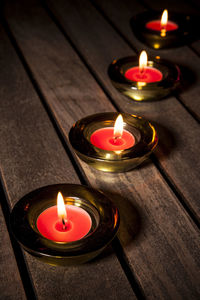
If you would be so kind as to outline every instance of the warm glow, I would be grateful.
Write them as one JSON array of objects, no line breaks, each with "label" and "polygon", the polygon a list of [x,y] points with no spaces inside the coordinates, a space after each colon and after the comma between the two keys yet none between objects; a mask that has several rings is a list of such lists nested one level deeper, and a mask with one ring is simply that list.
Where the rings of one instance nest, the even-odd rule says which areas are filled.
[{"label": "warm glow", "polygon": [[140,89],[145,86],[146,86],[147,83],[145,82],[139,82],[138,80],[137,85],[139,90]]},{"label": "warm glow", "polygon": [[58,217],[65,221],[67,217],[66,209],[65,206],[63,197],[61,193],[62,192],[58,192],[57,199],[57,209]]},{"label": "warm glow", "polygon": [[123,132],[123,118],[121,114],[117,117],[117,118],[114,125],[114,138],[118,138],[122,136]]},{"label": "warm glow", "polygon": [[139,66],[140,72],[143,72],[145,67],[147,66],[147,60],[148,60],[146,51],[143,50],[140,55],[139,60]]},{"label": "warm glow", "polygon": [[161,48],[160,47],[160,44],[156,43],[155,45],[154,43],[154,48],[157,49]]},{"label": "warm glow", "polygon": [[166,24],[167,26],[168,18],[168,11],[165,9],[163,12],[161,19],[161,27],[164,28],[165,28]]}]

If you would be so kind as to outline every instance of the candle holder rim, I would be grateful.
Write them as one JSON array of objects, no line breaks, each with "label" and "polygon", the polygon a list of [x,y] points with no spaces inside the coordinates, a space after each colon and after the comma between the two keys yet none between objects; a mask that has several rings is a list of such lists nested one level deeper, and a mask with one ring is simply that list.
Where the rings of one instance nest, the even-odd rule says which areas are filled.
[{"label": "candle holder rim", "polygon": [[[127,56],[117,59],[113,60],[113,62],[109,65],[108,70],[109,77],[111,77],[110,74],[113,70],[118,73],[118,75],[122,81],[123,82],[130,85],[130,87],[137,86],[138,82],[136,81],[130,80],[123,75],[123,74],[118,71],[120,71],[119,69],[123,67],[124,64],[132,63],[136,63],[137,64],[132,66],[135,67],[139,65],[139,57],[137,56]],[[173,70],[176,71],[176,78],[173,79],[179,81],[180,77],[180,70],[178,66],[178,65],[172,63],[165,59],[159,57],[159,58],[151,56],[148,56],[147,68],[148,67],[157,68],[160,72],[160,69],[159,65],[163,65],[168,68]],[[146,83],[143,87],[143,89],[148,89],[152,87],[152,88],[163,84],[164,83],[168,81],[168,77],[164,76],[163,77],[160,81],[154,82],[150,82]],[[156,64],[158,64],[156,66],[152,65],[150,65],[151,63]],[[129,69],[132,67],[128,68]],[[118,70],[115,69],[117,68]]]},{"label": "candle holder rim", "polygon": [[148,66],[155,68],[161,72],[163,76],[160,81],[152,82],[142,82],[130,80],[125,77],[125,72],[133,67],[138,67],[139,63],[139,58],[136,56],[128,56],[117,59],[114,59],[108,68],[108,75],[114,87],[123,94],[127,97],[133,100],[138,102],[145,101],[154,101],[159,99],[164,98],[176,88],[180,84],[181,76],[180,70],[178,66],[172,63],[167,60],[160,58],[160,56],[154,58],[150,56],[148,62]]},{"label": "candle holder rim", "polygon": [[150,154],[156,146],[158,142],[158,138],[157,133],[153,125],[147,120],[134,114],[122,113],[126,130],[133,134],[136,142],[134,146],[124,150],[114,151],[107,151],[97,147],[92,144],[90,138],[93,132],[100,128],[113,126],[119,113],[117,112],[105,112],[87,116],[76,122],[71,128],[69,132],[69,140],[72,146],[79,158],[96,169],[106,172],[126,172],[136,167],[144,161]]},{"label": "candle holder rim", "polygon": [[[168,21],[170,22],[176,23],[176,25],[178,25],[177,29],[171,30],[168,31],[169,34],[176,31],[177,33],[178,31],[182,32],[183,30],[184,29],[180,28],[179,23],[185,23],[185,25],[190,24],[190,22],[195,21],[197,21],[197,15],[193,14],[177,13],[179,12],[171,11],[170,9],[170,13],[168,10]],[[155,21],[159,21],[161,20],[162,12],[155,10],[150,10],[152,11],[147,11],[139,13],[133,16],[132,16],[131,20],[138,21],[142,24],[144,24],[144,26],[147,30],[155,32],[159,32],[159,30],[154,30],[150,28],[147,28],[146,25],[148,22]]]},{"label": "candle holder rim", "polygon": [[[106,112],[102,113],[99,113],[87,116],[81,119],[74,124],[70,130],[69,135],[69,139],[72,146],[75,150],[79,154],[87,156],[88,155],[86,149],[89,147],[94,150],[90,155],[96,160],[103,161],[109,161],[116,162],[120,160],[128,161],[131,158],[137,157],[144,156],[144,152],[141,153],[140,148],[140,142],[129,148],[124,150],[120,153],[115,153],[119,151],[104,150],[95,146],[84,137],[83,138],[84,144],[80,150],[80,143],[76,143],[72,135],[75,130],[83,137],[82,131],[86,128],[83,127],[90,123],[88,123],[89,119],[92,118],[91,122],[100,118],[101,118],[105,121],[108,117],[110,119],[108,120],[114,122],[116,118],[119,113],[117,112]],[[158,137],[155,129],[153,125],[149,121],[142,117],[132,114],[125,113],[123,112],[119,112],[123,115],[124,124],[126,121],[128,125],[132,126],[134,125],[129,123],[130,119],[127,122],[127,118],[132,118],[138,122],[144,122],[146,127],[150,127],[155,132],[155,136],[153,140],[149,145],[149,149],[146,149],[145,154],[148,152],[153,150],[156,146],[158,142]],[[104,156],[108,153],[111,157],[107,158]],[[112,118],[114,120],[109,120]],[[79,129],[80,126],[81,132]]]},{"label": "candle holder rim", "polygon": [[[15,205],[11,213],[10,220],[11,231],[16,239],[24,249],[35,256],[48,257],[56,261],[58,257],[62,258],[62,261],[68,261],[71,256],[75,261],[77,257],[87,258],[90,259],[90,254],[102,251],[106,246],[113,239],[117,232],[119,227],[120,219],[118,210],[109,198],[100,191],[84,185],[74,184],[67,184],[58,184],[43,186],[23,196]],[[95,229],[80,240],[71,242],[63,243],[64,242],[59,243],[49,240],[41,235],[36,228],[32,228],[33,225],[28,222],[28,216],[24,210],[24,209],[28,203],[28,209],[30,214],[31,206],[38,205],[35,201],[39,201],[39,197],[46,191],[49,193],[54,193],[61,190],[65,198],[69,189],[73,191],[69,194],[72,197],[71,193],[75,191],[76,195],[80,193],[79,200],[81,197],[97,210],[99,217],[99,223]],[[87,195],[87,199],[83,198],[83,195]],[[17,214],[21,213],[21,219]],[[52,203],[54,206],[54,198]],[[110,220],[106,224],[106,220]],[[28,236],[30,239],[26,240]]]}]

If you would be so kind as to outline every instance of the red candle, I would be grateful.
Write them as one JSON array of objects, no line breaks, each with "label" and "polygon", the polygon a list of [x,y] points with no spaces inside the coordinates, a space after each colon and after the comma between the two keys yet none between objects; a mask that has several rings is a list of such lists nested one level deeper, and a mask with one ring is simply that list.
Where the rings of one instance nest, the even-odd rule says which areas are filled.
[{"label": "red candle", "polygon": [[111,127],[107,127],[105,128],[99,129],[97,130],[91,135],[90,140],[93,145],[104,150],[113,151],[125,150],[135,145],[135,139],[133,135],[129,132],[125,130],[123,130],[123,135],[119,138],[115,139],[113,133],[115,128]]},{"label": "red candle", "polygon": [[161,81],[163,76],[161,72],[155,68],[149,67],[145,67],[142,73],[139,67],[134,67],[129,69],[125,72],[125,77],[130,80],[138,82],[144,82],[149,83]]},{"label": "red candle", "polygon": [[171,31],[176,30],[178,29],[178,25],[176,23],[169,21],[168,20],[168,13],[165,9],[162,15],[161,20],[153,20],[149,22],[146,24],[146,28],[157,31],[163,31],[164,29],[165,33],[167,31]]},{"label": "red candle", "polygon": [[58,206],[52,206],[43,211],[39,216],[37,220],[37,227],[40,233],[46,238],[53,241],[58,242],[72,242],[78,240],[82,238],[90,231],[92,223],[90,216],[85,210],[79,207],[72,205],[65,205],[63,200],[63,206],[65,211],[62,216],[58,216]]},{"label": "red candle", "polygon": [[161,72],[157,69],[152,67],[147,67],[147,53],[144,51],[142,51],[140,55],[139,62],[139,66],[135,67],[133,67],[127,70],[124,75],[128,80],[131,80],[137,82],[144,82],[149,83],[161,81],[163,76]]},{"label": "red candle", "polygon": [[161,24],[160,20],[155,20],[151,21],[146,24],[146,28],[153,30],[160,31],[163,29],[167,31],[172,31],[178,29],[178,25],[176,23],[169,21],[167,23],[164,29],[163,26]]},{"label": "red candle", "polygon": [[93,132],[90,138],[91,143],[95,146],[104,150],[113,151],[118,151],[127,149],[132,147],[135,143],[135,139],[133,135],[128,131],[127,130],[123,130],[123,120],[122,115],[121,116],[120,114],[116,120],[114,127],[107,127],[99,129]]}]

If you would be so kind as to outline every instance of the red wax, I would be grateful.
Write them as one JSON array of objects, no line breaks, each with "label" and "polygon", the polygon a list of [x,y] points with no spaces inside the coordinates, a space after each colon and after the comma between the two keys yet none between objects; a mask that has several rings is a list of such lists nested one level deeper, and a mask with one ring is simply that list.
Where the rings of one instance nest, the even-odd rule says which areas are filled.
[{"label": "red wax", "polygon": [[58,242],[70,242],[78,240],[84,237],[89,231],[91,227],[92,223],[91,219],[88,213],[83,209],[79,207],[72,205],[65,205],[67,213],[67,218],[66,227],[64,230],[63,227],[62,220],[58,217],[57,210],[57,206],[55,205],[43,211],[39,216],[37,220],[37,227],[39,231],[45,238]]},{"label": "red wax", "polygon": [[146,24],[146,28],[157,31],[162,31],[160,30],[165,29],[167,31],[172,31],[178,29],[178,25],[175,23],[170,21],[169,20],[165,26],[161,26],[161,21],[159,20],[154,20],[152,21],[151,21]]},{"label": "red wax", "polygon": [[120,138],[114,139],[114,127],[105,127],[107,128],[102,128],[97,130],[91,135],[90,140],[93,145],[104,150],[112,151],[116,151],[123,150],[130,148],[135,145],[135,139],[133,135],[129,132],[125,130],[123,130],[123,134]]},{"label": "red wax", "polygon": [[144,82],[148,83],[157,82],[161,80],[162,80],[163,75],[162,74],[158,69],[151,67],[145,67],[143,72],[141,72],[139,67],[135,67],[128,69],[125,73],[125,77],[130,80],[138,82]]}]

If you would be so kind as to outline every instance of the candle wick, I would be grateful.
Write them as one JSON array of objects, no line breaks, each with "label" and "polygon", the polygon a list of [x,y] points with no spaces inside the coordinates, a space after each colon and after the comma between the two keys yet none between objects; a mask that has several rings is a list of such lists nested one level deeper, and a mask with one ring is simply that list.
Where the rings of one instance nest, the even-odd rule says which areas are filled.
[{"label": "candle wick", "polygon": [[145,66],[143,65],[141,66],[139,66],[139,73],[141,77],[143,77],[145,73]]},{"label": "candle wick", "polygon": [[165,30],[166,28],[166,24],[161,24],[161,30]]},{"label": "candle wick", "polygon": [[166,32],[167,24],[168,23],[164,24],[161,23],[161,32],[164,32],[162,33]]},{"label": "candle wick", "polygon": [[120,138],[122,137],[119,135],[118,136],[114,136],[114,142],[115,142]]},{"label": "candle wick", "polygon": [[141,67],[140,70],[140,74],[143,75],[144,71],[144,67]]},{"label": "candle wick", "polygon": [[66,224],[64,218],[62,218],[63,230],[67,229],[66,228]]}]

